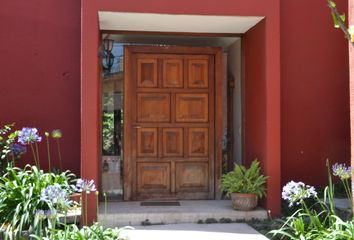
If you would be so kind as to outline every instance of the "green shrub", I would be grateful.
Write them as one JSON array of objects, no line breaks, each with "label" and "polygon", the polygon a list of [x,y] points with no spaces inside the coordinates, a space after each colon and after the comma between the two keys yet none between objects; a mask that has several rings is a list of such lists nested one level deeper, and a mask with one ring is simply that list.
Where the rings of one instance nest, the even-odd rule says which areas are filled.
[{"label": "green shrub", "polygon": [[[344,220],[339,217],[339,213],[336,209],[334,203],[334,187],[329,163],[327,160],[328,178],[329,182],[323,193],[323,199],[320,199],[314,187],[305,184],[301,182],[296,182],[292,181],[286,184],[283,188],[282,196],[284,200],[288,201],[290,207],[293,206],[300,206],[300,208],[291,215],[287,217],[280,228],[269,232],[270,235],[274,238],[297,240],[297,239],[322,240],[341,240],[354,239],[354,219]],[[346,167],[345,164],[334,164],[332,168],[333,175],[340,178],[347,194],[348,200],[351,204],[351,190],[349,185],[350,181],[351,171],[350,167]],[[308,199],[313,199],[314,205],[309,205]]]},{"label": "green shrub", "polygon": [[266,189],[265,184],[268,177],[260,174],[260,169],[259,162],[256,158],[248,169],[242,165],[236,164],[233,171],[223,175],[222,178],[222,190],[226,192],[228,196],[232,193],[251,193],[255,194],[260,198],[266,195]]},{"label": "green shrub", "polygon": [[112,228],[105,228],[98,223],[96,223],[91,226],[85,226],[80,229],[76,225],[72,224],[73,225],[68,225],[63,229],[56,230],[52,233],[48,233],[49,237],[42,237],[34,236],[35,239],[52,240],[64,240],[62,239],[71,240],[79,240],[77,239],[84,240],[117,240],[124,239],[121,234],[122,230],[128,229],[130,228],[119,228],[121,229],[116,228],[110,229]]},{"label": "green shrub", "polygon": [[58,184],[62,189],[67,191],[70,195],[75,189],[75,175],[68,171],[60,174],[46,173],[34,166],[27,165],[24,169],[16,168],[8,168],[5,174],[0,179],[0,219],[1,229],[11,235],[21,234],[25,230],[33,231],[33,225],[35,217],[35,212],[40,209],[49,209],[49,206],[45,202],[40,200],[41,190],[51,185]]}]

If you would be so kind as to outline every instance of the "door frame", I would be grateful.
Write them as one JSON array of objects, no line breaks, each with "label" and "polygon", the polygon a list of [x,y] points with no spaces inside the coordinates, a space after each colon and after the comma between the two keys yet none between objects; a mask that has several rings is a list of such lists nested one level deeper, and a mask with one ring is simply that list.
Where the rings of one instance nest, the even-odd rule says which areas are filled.
[{"label": "door frame", "polygon": [[[205,54],[214,56],[215,68],[215,87],[214,85],[215,106],[214,115],[215,127],[214,166],[214,188],[215,190],[214,199],[221,199],[221,188],[222,160],[222,136],[223,128],[222,130],[223,112],[222,105],[223,97],[222,99],[224,89],[222,88],[223,84],[223,52],[222,48],[216,47],[190,47],[168,46],[160,46],[156,47],[152,46],[145,46],[133,45],[133,46],[124,46],[124,69],[130,69],[130,55],[134,53],[156,53],[158,47],[158,53],[163,54]],[[132,200],[132,184],[133,178],[132,173],[131,154],[130,144],[124,144],[131,141],[132,127],[131,116],[130,112],[132,111],[127,94],[131,92],[131,85],[128,80],[132,78],[130,71],[124,71],[124,95],[123,99],[124,103],[124,126],[123,155],[123,175],[124,187],[123,191],[124,197],[122,198],[126,201]]]}]

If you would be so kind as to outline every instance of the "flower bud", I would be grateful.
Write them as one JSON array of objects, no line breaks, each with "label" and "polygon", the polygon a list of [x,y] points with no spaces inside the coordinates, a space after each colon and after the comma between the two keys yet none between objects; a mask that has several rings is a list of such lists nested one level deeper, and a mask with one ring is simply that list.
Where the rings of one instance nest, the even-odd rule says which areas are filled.
[{"label": "flower bud", "polygon": [[52,138],[54,138],[58,139],[62,137],[62,132],[58,129],[54,130],[52,132]]}]

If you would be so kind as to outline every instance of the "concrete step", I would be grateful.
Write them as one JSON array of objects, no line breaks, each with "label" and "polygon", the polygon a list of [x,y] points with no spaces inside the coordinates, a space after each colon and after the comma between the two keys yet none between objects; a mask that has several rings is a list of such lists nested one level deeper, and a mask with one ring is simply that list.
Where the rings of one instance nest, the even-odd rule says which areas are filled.
[{"label": "concrete step", "polygon": [[191,200],[189,201],[179,201],[181,206],[140,206],[141,202],[108,202],[105,209],[105,204],[101,203],[99,207],[98,220],[104,225],[108,227],[134,226],[141,225],[142,222],[147,220],[153,224],[165,224],[188,223],[196,223],[200,220],[205,220],[209,218],[213,218],[219,220],[222,218],[228,218],[234,221],[239,220],[262,219],[268,218],[267,211],[261,208],[258,208],[252,211],[237,211],[232,208],[230,200]]},{"label": "concrete step", "polygon": [[339,209],[344,210],[351,210],[351,208],[348,198],[334,198],[334,206]]}]

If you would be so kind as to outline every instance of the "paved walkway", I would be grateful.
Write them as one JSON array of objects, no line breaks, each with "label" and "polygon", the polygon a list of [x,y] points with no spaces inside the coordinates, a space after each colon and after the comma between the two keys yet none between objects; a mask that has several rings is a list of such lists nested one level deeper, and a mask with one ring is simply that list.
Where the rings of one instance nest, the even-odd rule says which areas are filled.
[{"label": "paved walkway", "polygon": [[126,230],[122,233],[127,236],[128,236],[129,240],[266,240],[269,239],[259,233],[248,225],[243,223],[234,223],[230,224],[175,224],[165,225],[143,226],[136,226],[134,230]]}]

